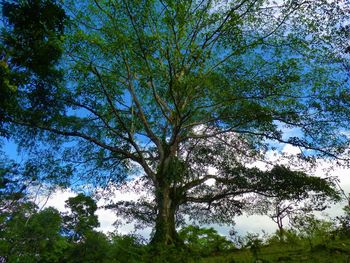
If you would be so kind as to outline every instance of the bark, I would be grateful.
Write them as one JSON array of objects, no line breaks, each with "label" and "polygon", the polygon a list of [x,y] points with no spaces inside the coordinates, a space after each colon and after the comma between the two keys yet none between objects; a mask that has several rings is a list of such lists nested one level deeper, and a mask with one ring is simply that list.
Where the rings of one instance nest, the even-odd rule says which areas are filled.
[{"label": "bark", "polygon": [[176,230],[176,220],[175,216],[180,203],[182,200],[182,193],[174,184],[182,174],[182,166],[176,156],[176,152],[177,148],[175,144],[170,147],[164,147],[164,156],[158,168],[158,172],[155,177],[156,181],[155,187],[156,191],[157,214],[154,235],[151,241],[152,244],[163,245],[178,245],[182,244]]},{"label": "bark", "polygon": [[175,217],[176,211],[178,207],[176,198],[173,196],[172,191],[169,186],[165,186],[160,189],[157,194],[157,200],[158,212],[156,220],[155,231],[154,235],[152,239],[152,244],[169,245],[173,245],[180,244],[181,242],[176,230],[176,224]]}]

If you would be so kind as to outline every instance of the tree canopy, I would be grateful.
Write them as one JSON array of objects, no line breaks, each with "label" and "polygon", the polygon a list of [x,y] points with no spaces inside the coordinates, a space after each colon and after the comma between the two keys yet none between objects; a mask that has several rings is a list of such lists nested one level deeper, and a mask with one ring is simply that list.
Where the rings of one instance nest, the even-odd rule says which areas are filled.
[{"label": "tree canopy", "polygon": [[[50,109],[45,105],[51,104],[49,97],[52,91],[56,89],[57,80],[61,77],[59,71],[55,68],[55,64],[61,56],[62,52],[62,36],[66,19],[65,11],[53,1],[30,0],[32,1],[2,1],[2,13],[3,17],[2,21],[0,51],[0,90],[2,95],[0,101],[1,110],[0,111],[0,135],[8,135],[6,124],[9,116],[15,112],[20,106],[22,110],[30,107],[33,113],[32,117],[44,118],[44,113]],[[25,101],[20,101],[16,100],[16,96],[20,96],[23,92],[28,95]]]},{"label": "tree canopy", "polygon": [[[11,98],[15,107],[8,107],[7,101],[1,103],[5,109],[2,122],[19,144],[31,149],[48,166],[65,172],[64,180],[98,186],[121,182],[139,175],[143,176],[144,188],[151,191],[152,199],[124,205],[142,207],[155,225],[154,243],[172,244],[178,240],[175,227],[183,215],[190,214],[195,219],[203,218],[213,222],[227,221],[245,208],[245,195],[251,193],[274,197],[302,198],[310,190],[333,196],[332,185],[329,181],[307,176],[307,165],[300,171],[293,171],[286,166],[270,165],[266,171],[253,166],[256,161],[265,161],[265,153],[280,143],[293,145],[300,148],[299,160],[307,162],[319,157],[348,161],[349,138],[346,129],[350,123],[349,98],[350,94],[346,72],[347,56],[346,22],[349,16],[346,3],[325,0],[305,1],[288,0],[273,2],[263,0],[201,1],[146,0],[128,1],[62,1],[61,6],[52,1],[32,0],[9,4],[6,0],[3,5],[4,24],[1,39],[5,54],[1,61],[2,87]],[[29,79],[13,79],[12,74],[25,72],[30,70]],[[119,203],[117,209],[124,209],[123,204]],[[38,14],[39,20],[32,18]]]},{"label": "tree canopy", "polygon": [[65,227],[64,228],[67,235],[71,237],[72,240],[76,242],[80,241],[85,238],[85,236],[95,228],[99,226],[98,218],[95,214],[96,210],[97,210],[97,206],[94,200],[90,197],[83,194],[79,194],[75,197],[69,198],[66,202],[66,207],[72,210],[64,216],[64,223]]}]

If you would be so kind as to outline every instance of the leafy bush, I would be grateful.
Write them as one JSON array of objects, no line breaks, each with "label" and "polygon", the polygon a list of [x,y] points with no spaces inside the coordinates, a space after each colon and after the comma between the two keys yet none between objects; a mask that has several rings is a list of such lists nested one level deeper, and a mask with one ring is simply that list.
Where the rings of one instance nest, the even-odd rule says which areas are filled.
[{"label": "leafy bush", "polygon": [[70,249],[66,252],[67,259],[66,257],[66,262],[73,263],[93,263],[97,262],[104,263],[110,263],[115,262],[108,252],[110,251],[110,246],[109,242],[107,238],[103,233],[95,231],[86,231],[85,234],[85,239],[77,243],[70,243]]},{"label": "leafy bush", "polygon": [[143,243],[141,238],[137,236],[133,235],[125,235],[111,234],[111,246],[110,255],[116,262],[121,263],[128,263],[145,262],[146,248],[142,243]]},{"label": "leafy bush", "polygon": [[250,249],[251,253],[252,253],[254,258],[257,259],[258,257],[258,253],[259,253],[261,248],[264,243],[264,241],[260,238],[259,234],[256,234],[248,233],[246,237],[245,236],[246,241],[246,245],[245,246]]},{"label": "leafy bush", "polygon": [[[176,245],[162,245],[159,244],[155,245],[151,245],[147,247],[146,257],[144,258],[144,262],[151,263],[169,263],[167,262],[176,263],[180,263],[195,262],[199,259],[196,256],[183,245],[180,244]],[[141,261],[136,261],[139,262]]]},{"label": "leafy bush", "polygon": [[294,218],[292,222],[293,227],[298,231],[299,237],[307,240],[309,244],[311,249],[312,249],[314,245],[325,244],[327,243],[335,229],[335,226],[333,222],[317,218],[312,214],[308,215],[300,216]]},{"label": "leafy bush", "polygon": [[300,242],[300,238],[297,233],[296,230],[292,229],[284,229],[282,233],[278,230],[266,240],[266,243],[269,245],[281,244],[282,243],[287,244],[293,246],[297,244]]},{"label": "leafy bush", "polygon": [[203,256],[207,256],[211,254],[231,250],[234,246],[232,242],[228,240],[224,237],[218,234],[216,230],[212,228],[202,228],[195,226],[190,225],[184,228],[179,231],[179,236],[193,253]]}]

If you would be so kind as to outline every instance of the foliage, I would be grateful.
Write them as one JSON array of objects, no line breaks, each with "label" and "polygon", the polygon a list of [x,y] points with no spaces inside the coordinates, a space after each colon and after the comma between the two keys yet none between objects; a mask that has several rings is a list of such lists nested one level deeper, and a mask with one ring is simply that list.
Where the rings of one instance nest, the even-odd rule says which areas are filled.
[{"label": "foliage", "polygon": [[[314,177],[307,177],[310,168],[306,163],[320,157],[348,161],[347,148],[350,139],[342,132],[350,123],[348,82],[345,76],[344,36],[342,29],[348,18],[347,10],[348,4],[318,0],[305,2],[286,0],[277,5],[264,0],[200,1],[149,0],[127,1],[62,1],[62,7],[54,1],[32,0],[12,4],[5,1],[2,6],[5,20],[0,42],[9,57],[1,67],[7,96],[15,97],[15,109],[6,109],[4,121],[15,138],[24,146],[36,150],[35,154],[41,157],[44,151],[55,162],[46,162],[54,170],[71,170],[71,182],[100,186],[119,184],[142,173],[145,188],[152,193],[152,199],[115,205],[115,209],[125,210],[125,206],[143,207],[137,218],[153,213],[152,221],[155,228],[152,242],[172,246],[180,241],[175,227],[186,215],[197,222],[229,222],[236,215],[249,208],[249,194],[297,199],[302,199],[311,191],[330,193],[332,188],[327,180],[319,180],[325,188],[313,188]],[[300,148],[302,152],[297,159],[302,171],[294,171],[282,165],[269,166],[264,171],[253,166],[258,161],[267,162],[266,151],[275,147],[277,143],[289,144]],[[29,73],[29,79],[14,81],[12,74]],[[59,64],[65,77],[60,79],[55,68]],[[68,15],[71,26],[63,30]]]},{"label": "foliage", "polygon": [[194,254],[189,253],[189,251],[185,246],[172,244],[170,245],[158,243],[155,243],[150,246],[149,245],[145,259],[145,262],[150,263],[154,262],[157,263],[161,263],[172,262],[176,263],[187,262],[196,262],[196,255]]},{"label": "foliage", "polygon": [[59,44],[59,38],[63,33],[66,16],[64,10],[58,6],[55,1],[37,0],[31,0],[29,1],[6,1],[2,3],[2,13],[9,25],[9,31],[5,31],[2,36],[6,54],[12,65],[21,66],[31,70],[34,73],[43,78],[47,78],[54,70],[53,67],[60,57],[62,50]]},{"label": "foliage", "polygon": [[[10,74],[10,70],[7,64],[7,63],[2,60],[0,60],[0,95],[1,93],[0,103],[1,107],[0,108],[0,115],[1,119],[5,118],[6,115],[8,111],[10,111],[13,106],[14,100],[13,98],[16,91],[16,86],[10,84],[10,80],[11,78]],[[0,135],[3,136],[8,136],[8,133],[5,128],[3,122],[1,122],[0,131]]]},{"label": "foliage", "polygon": [[261,214],[266,214],[278,225],[278,232],[281,240],[286,239],[284,224],[283,220],[287,218],[291,222],[297,215],[302,215],[303,218],[307,217],[306,214],[311,214],[316,211],[322,211],[329,207],[331,203],[334,203],[340,201],[340,193],[336,190],[335,183],[335,178],[329,178],[323,179],[316,176],[307,176],[304,174],[300,173],[294,175],[293,180],[296,180],[293,183],[289,182],[291,188],[296,187],[296,189],[290,191],[293,193],[298,193],[297,187],[300,191],[298,195],[285,197],[281,195],[277,197],[266,197],[258,198],[253,202],[251,204],[250,213],[257,212]]},{"label": "foliage", "polygon": [[78,194],[77,196],[69,198],[66,202],[66,207],[70,209],[70,212],[66,213],[63,218],[64,226],[64,230],[67,234],[73,241],[78,242],[86,239],[88,237],[85,235],[90,235],[95,232],[91,232],[94,228],[99,226],[98,218],[95,214],[97,207],[96,202],[89,196],[82,194]]},{"label": "foliage", "polygon": [[119,261],[113,261],[109,254],[110,244],[106,236],[102,233],[94,231],[86,231],[84,238],[81,242],[71,244],[69,249],[65,255],[65,259],[70,263],[90,263],[99,262],[104,263],[117,262]]},{"label": "foliage", "polygon": [[23,181],[26,179],[22,177],[21,178],[18,165],[10,161],[5,155],[4,157],[0,151],[1,156],[0,165],[0,211],[3,213],[7,211],[15,210],[16,204],[22,200],[25,196],[26,185]]},{"label": "foliage", "polygon": [[207,256],[216,253],[230,250],[230,249],[234,248],[233,244],[223,236],[219,235],[215,229],[211,228],[201,228],[197,226],[190,225],[183,228],[179,232],[179,236],[184,242],[186,246],[190,249],[192,253],[202,256]]},{"label": "foliage", "polygon": [[267,244],[270,245],[280,245],[284,243],[285,243],[292,247],[297,246],[297,244],[301,242],[301,237],[300,237],[295,229],[287,228],[286,230],[285,228],[281,234],[280,230],[277,230],[275,234],[271,235],[266,241]]},{"label": "foliage", "polygon": [[123,235],[113,234],[111,237],[111,257],[117,261],[115,262],[126,263],[132,263],[143,262],[145,259],[147,250],[143,244],[139,237],[131,235]]},{"label": "foliage", "polygon": [[339,229],[339,234],[342,236],[346,236],[344,237],[350,236],[350,196],[345,199],[349,202],[348,203],[347,205],[343,207],[344,214],[341,216],[337,217],[338,224],[340,224]]},{"label": "foliage", "polygon": [[[49,208],[39,211],[32,202],[20,202],[14,212],[7,218],[0,230],[0,259],[6,262],[92,262],[118,263],[149,262],[187,262],[191,263],[198,262],[208,263],[213,262],[250,262],[258,260],[265,262],[298,262],[302,261],[311,262],[339,262],[346,261],[350,254],[350,240],[348,235],[337,235],[338,231],[334,222],[323,220],[307,215],[300,215],[294,222],[295,229],[285,229],[285,239],[281,241],[278,235],[262,238],[257,234],[249,234],[242,238],[244,245],[239,249],[234,248],[233,244],[225,238],[221,236],[212,228],[202,228],[190,225],[181,229],[178,234],[185,244],[181,246],[173,246],[157,244],[146,244],[139,236],[112,234],[108,237],[102,233],[92,230],[91,225],[86,227],[83,238],[79,240],[70,239],[59,230],[65,226],[63,219],[67,214],[63,215],[53,208]],[[81,211],[80,216],[89,210],[91,199],[82,194],[75,198],[69,199],[69,203],[77,211]],[[79,220],[75,220],[71,227],[78,230]],[[341,225],[338,230],[343,230]]]},{"label": "foliage", "polygon": [[39,212],[35,212],[35,207],[30,203],[24,203],[20,209],[10,215],[12,216],[6,219],[5,226],[1,231],[1,253],[5,258],[7,262],[61,262],[60,259],[63,254],[67,244],[62,236],[60,236],[61,218],[59,212],[52,208],[47,208]]},{"label": "foliage", "polygon": [[325,244],[331,236],[331,234],[335,229],[334,223],[332,222],[316,218],[316,216],[312,214],[307,215],[301,215],[293,218],[292,222],[292,226],[298,231],[300,236],[308,240],[311,249],[315,243],[320,243]]},{"label": "foliage", "polygon": [[[0,90],[2,95],[0,101],[0,117],[1,121],[0,125],[0,135],[10,136],[9,130],[5,128],[7,121],[17,114],[26,114],[27,118],[31,115],[30,119],[41,118],[45,118],[45,111],[49,111],[53,114],[55,107],[57,110],[57,103],[54,103],[53,93],[57,88],[57,81],[60,77],[60,73],[55,67],[62,53],[62,46],[64,26],[67,19],[65,12],[55,1],[39,0],[31,0],[27,1],[2,1],[2,21],[3,25],[1,29],[0,47],[1,51],[0,60]],[[23,96],[24,92],[30,93],[25,104],[18,99]],[[19,111],[20,107],[30,109],[32,114]]]},{"label": "foliage", "polygon": [[[56,209],[49,207],[40,211],[32,202],[26,201],[17,202],[16,195],[7,196],[9,202],[17,205],[10,212],[4,209],[1,212],[0,248],[1,260],[8,262],[90,262],[114,262],[109,252],[112,247],[107,237],[102,233],[94,231],[93,228],[99,225],[97,217],[94,213],[96,210],[96,205],[93,199],[81,194],[68,200],[67,204],[71,210],[71,214],[61,214]],[[66,233],[71,234],[69,239]]]}]

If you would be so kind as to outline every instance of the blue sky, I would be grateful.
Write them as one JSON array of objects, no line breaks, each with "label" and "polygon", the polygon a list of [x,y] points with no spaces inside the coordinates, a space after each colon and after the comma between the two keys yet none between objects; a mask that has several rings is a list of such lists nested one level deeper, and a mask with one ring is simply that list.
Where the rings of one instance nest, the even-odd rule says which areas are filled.
[{"label": "blue sky", "polygon": [[1,139],[0,138],[0,143],[2,143],[2,148],[7,156],[11,159],[15,161],[20,162],[21,160],[20,156],[17,151],[17,145],[13,140],[3,139],[5,138]]}]

